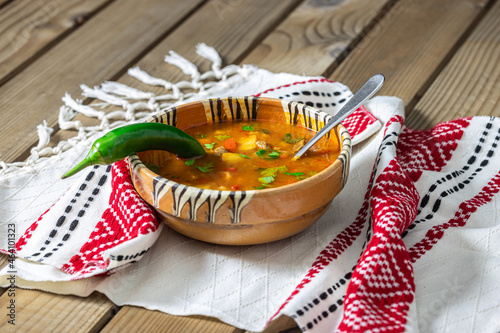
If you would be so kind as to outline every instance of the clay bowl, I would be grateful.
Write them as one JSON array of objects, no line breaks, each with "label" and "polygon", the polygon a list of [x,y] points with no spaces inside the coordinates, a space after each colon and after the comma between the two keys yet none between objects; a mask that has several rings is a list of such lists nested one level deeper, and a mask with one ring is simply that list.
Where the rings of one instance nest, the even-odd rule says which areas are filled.
[{"label": "clay bowl", "polygon": [[[156,209],[159,218],[171,228],[189,237],[211,243],[231,245],[248,245],[276,241],[293,235],[305,229],[320,218],[336,195],[341,191],[347,181],[351,151],[351,140],[348,132],[341,124],[330,132],[329,140],[339,141],[341,153],[335,162],[323,171],[311,177],[296,183],[280,187],[261,190],[243,191],[230,191],[208,190],[184,185],[159,176],[144,165],[150,163],[161,164],[161,153],[157,151],[148,151],[129,156],[129,166],[135,188],[142,198]],[[260,97],[228,97],[194,102],[165,110],[147,120],[153,122],[163,122],[183,129],[207,122],[230,121],[240,119],[263,119],[291,123],[318,131],[330,119],[329,115],[314,108],[299,103]]]}]

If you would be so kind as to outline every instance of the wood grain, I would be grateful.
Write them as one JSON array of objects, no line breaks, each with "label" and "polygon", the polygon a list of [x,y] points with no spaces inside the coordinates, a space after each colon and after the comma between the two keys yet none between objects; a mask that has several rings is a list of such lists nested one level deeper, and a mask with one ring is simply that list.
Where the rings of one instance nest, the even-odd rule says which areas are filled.
[{"label": "wood grain", "polygon": [[408,116],[406,122],[411,128],[427,129],[439,122],[465,117],[480,115],[500,116],[500,25],[498,24],[500,16],[500,2],[497,1],[492,8],[468,38],[430,87]]},{"label": "wood grain", "polygon": [[386,82],[378,94],[396,96],[402,99],[406,105],[419,98],[442,68],[462,36],[480,15],[487,1],[463,0],[443,0],[439,1],[429,0],[414,1],[410,0],[401,0],[386,14],[385,18],[376,25],[333,73],[329,78],[342,82],[355,91],[371,76],[376,73],[383,73],[386,77]]},{"label": "wood grain", "polygon": [[110,0],[89,0],[85,1],[75,0],[62,1],[56,0],[35,1],[29,0],[20,0],[7,4],[0,12],[0,85],[33,60],[48,47],[73,29],[82,24],[105,4]]},{"label": "wood grain", "polygon": [[153,311],[131,306],[124,306],[118,313],[104,328],[100,333],[153,332],[158,332],[181,333],[188,332],[209,333],[242,333],[243,331],[227,324],[223,323],[216,319],[199,316],[175,316],[157,311]]},{"label": "wood grain", "polygon": [[7,332],[97,332],[113,315],[117,307],[99,293],[95,293],[84,299],[74,296],[43,293],[33,290],[16,289],[15,296],[9,296],[7,292],[0,296],[0,308],[3,309],[3,318],[6,317],[6,308],[14,299],[16,308],[15,326],[10,325],[5,318],[0,319],[0,332]]},{"label": "wood grain", "polygon": [[[195,53],[196,45],[202,42],[215,48],[219,53],[226,64],[235,62],[251,48],[252,41],[261,41],[271,29],[296,7],[299,1],[293,0],[274,2],[266,0],[242,0],[230,2],[230,6],[221,9],[219,5],[222,0],[215,0],[207,3],[189,18],[170,35],[166,38],[135,64],[153,76],[172,82],[190,79],[179,69],[163,62],[164,57],[172,50],[176,52],[195,64],[202,71],[210,69],[210,62]],[[146,85],[127,75],[120,76],[116,81],[141,90],[153,92],[158,95],[168,93],[164,88]],[[56,145],[60,140],[64,140],[75,135],[75,131],[59,131],[52,136],[51,144]],[[83,116],[78,116],[74,119],[88,125],[96,125],[100,122],[95,122]],[[244,13],[253,20],[242,20],[238,13]],[[103,110],[108,111],[116,110],[114,106]]]},{"label": "wood grain", "polygon": [[94,16],[91,24],[86,24],[52,48],[35,62],[0,88],[0,110],[10,110],[0,113],[0,130],[2,142],[0,149],[0,158],[5,161],[10,161],[37,141],[36,126],[45,120],[50,124],[56,124],[61,97],[67,92],[79,97],[79,85],[83,83],[91,86],[117,76],[160,38],[171,29],[187,14],[194,9],[199,1],[151,0],[143,0],[139,6],[135,0],[123,0],[111,4]]},{"label": "wood grain", "polygon": [[[210,62],[196,55],[195,48],[198,43],[204,43],[215,48],[226,64],[234,63],[253,48],[253,44],[260,42],[271,30],[299,4],[301,0],[290,0],[275,2],[263,0],[242,0],[226,2],[221,0],[214,0],[209,2],[182,24],[175,32],[168,36],[137,63],[139,67],[152,75],[174,82],[190,79],[177,68],[163,63],[163,58],[171,51],[175,51],[196,65],[202,72],[210,69]],[[146,86],[127,75],[123,75],[118,81],[133,87],[141,88],[158,93],[166,93],[162,88]],[[250,19],[242,20],[241,14]]]},{"label": "wood grain", "polygon": [[391,2],[386,0],[369,1],[359,0],[343,1],[309,0],[300,6],[288,17],[261,43],[241,62],[246,63],[253,63],[275,72],[285,72],[310,75],[322,75],[361,37],[363,33]]}]

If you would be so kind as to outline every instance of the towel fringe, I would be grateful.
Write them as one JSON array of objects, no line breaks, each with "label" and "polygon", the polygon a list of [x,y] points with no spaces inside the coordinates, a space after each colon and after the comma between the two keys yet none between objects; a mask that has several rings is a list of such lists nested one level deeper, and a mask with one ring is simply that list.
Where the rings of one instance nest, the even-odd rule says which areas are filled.
[{"label": "towel fringe", "polygon": [[[101,85],[91,88],[86,85],[81,84],[82,97],[95,99],[91,104],[87,105],[81,100],[73,98],[70,94],[66,93],[62,100],[64,104],[59,108],[58,123],[61,130],[77,130],[78,134],[71,138],[60,142],[54,147],[50,147],[50,137],[54,130],[47,125],[46,121],[36,127],[39,138],[38,144],[30,150],[30,155],[26,161],[6,163],[0,159],[0,176],[16,171],[36,172],[33,166],[45,159],[57,156],[83,142],[89,145],[88,139],[94,135],[128,124],[142,121],[165,108],[178,104],[196,95],[208,96],[207,90],[216,87],[229,86],[228,78],[239,74],[244,79],[251,73],[255,71],[256,67],[247,65],[240,66],[232,64],[222,68],[222,60],[217,51],[204,43],[196,45],[196,53],[201,57],[211,62],[211,70],[200,73],[196,65],[172,50],[164,59],[165,62],[178,68],[185,74],[190,77],[190,81],[186,80],[174,83],[151,75],[138,67],[131,68],[127,71],[128,75],[149,86],[159,86],[164,88],[166,92],[157,96],[154,92],[143,91],[115,81],[105,81]],[[73,120],[79,114],[102,121],[98,126],[84,126],[80,120]],[[111,106],[115,106],[119,109],[106,112],[99,110]]]}]

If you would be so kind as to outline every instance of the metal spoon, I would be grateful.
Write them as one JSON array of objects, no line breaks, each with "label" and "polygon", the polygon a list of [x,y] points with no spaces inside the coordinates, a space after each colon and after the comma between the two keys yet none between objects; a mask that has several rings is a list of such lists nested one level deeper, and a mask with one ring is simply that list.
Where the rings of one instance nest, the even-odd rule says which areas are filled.
[{"label": "metal spoon", "polygon": [[363,84],[363,86],[352,97],[319,132],[300,149],[296,154],[293,159],[296,160],[299,158],[322,137],[354,111],[360,107],[366,100],[374,95],[382,86],[386,78],[381,74],[376,74]]}]

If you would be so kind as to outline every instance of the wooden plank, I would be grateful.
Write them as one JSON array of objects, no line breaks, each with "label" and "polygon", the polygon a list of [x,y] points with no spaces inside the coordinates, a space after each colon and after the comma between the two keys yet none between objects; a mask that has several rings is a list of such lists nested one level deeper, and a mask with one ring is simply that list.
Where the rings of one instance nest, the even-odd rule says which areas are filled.
[{"label": "wooden plank", "polygon": [[285,72],[310,75],[324,75],[332,65],[336,63],[353,45],[385,10],[392,5],[392,1],[384,0],[369,1],[359,0],[342,1],[310,0],[300,6],[241,62],[246,63],[254,63],[273,72]]},{"label": "wooden plank", "polygon": [[[9,296],[9,293],[4,293],[0,298],[0,308],[3,309],[3,317],[0,321],[0,332],[98,332],[101,327],[111,318],[116,311],[117,307],[110,302],[106,297],[98,293],[93,293],[83,301],[80,297],[65,295],[59,295],[48,293],[43,293],[33,290],[16,289],[15,296]],[[15,309],[15,326],[9,324],[6,314],[7,308],[11,303],[14,299]]]},{"label": "wooden plank", "polygon": [[153,311],[131,306],[124,306],[111,320],[100,333],[150,332],[161,332],[182,333],[186,332],[213,333],[242,333],[242,330],[221,322],[217,319],[200,316],[174,316],[157,311]]},{"label": "wooden plank", "polygon": [[0,112],[0,138],[2,142],[0,149],[0,158],[5,161],[10,161],[37,140],[36,126],[46,119],[50,125],[56,123],[60,100],[66,91],[78,97],[80,91],[79,86],[82,82],[91,86],[117,76],[124,68],[128,68],[130,64],[166,33],[172,29],[188,14],[194,9],[200,1],[144,0],[139,7],[135,0],[122,0],[109,5],[93,17],[92,24],[86,24],[63,40],[46,53],[30,66],[0,87],[0,110],[9,112]]},{"label": "wooden plank", "polygon": [[468,38],[430,87],[408,116],[406,121],[407,125],[413,128],[427,129],[440,122],[462,117],[467,117],[479,115],[500,116],[500,4],[498,0]]},{"label": "wooden plank", "polygon": [[[226,64],[236,63],[259,42],[285,17],[299,4],[301,0],[290,0],[275,2],[263,0],[242,0],[229,2],[230,5],[220,5],[227,3],[220,0],[214,0],[209,2],[186,21],[172,34],[167,37],[136,64],[142,69],[154,76],[160,77],[169,81],[175,82],[188,79],[180,70],[169,65],[159,66],[162,62],[165,55],[172,50],[180,54],[193,63],[202,71],[208,70],[210,65],[208,61],[196,55],[194,51],[197,44],[202,42],[215,48],[221,56]],[[124,74],[118,81],[133,87],[142,88],[158,93],[164,93],[163,88],[147,86],[146,87],[130,76]],[[251,19],[242,19],[242,15]]]},{"label": "wooden plank", "polygon": [[386,82],[378,94],[396,96],[402,99],[406,106],[420,96],[441,69],[455,49],[462,36],[481,14],[487,1],[465,0],[423,0],[419,1],[407,0],[401,0],[387,13],[384,19],[377,24],[333,73],[329,78],[342,82],[355,91],[372,75],[379,72],[386,76]]},{"label": "wooden plank", "polygon": [[14,75],[56,41],[83,23],[104,5],[110,0],[89,0],[85,1],[75,0],[62,1],[56,0],[39,1],[25,0],[19,0],[8,4],[0,10],[0,85]]},{"label": "wooden plank", "polygon": [[12,0],[0,0],[0,9],[8,3],[14,1]]},{"label": "wooden plank", "polygon": [[[206,4],[190,17],[186,21],[141,59],[137,62],[137,66],[154,76],[170,81],[175,82],[188,79],[179,69],[163,63],[164,56],[172,50],[180,54],[199,67],[201,71],[209,69],[209,62],[205,59],[199,57],[194,52],[197,44],[202,42],[215,48],[226,63],[236,62],[253,47],[253,40],[259,41],[291,11],[298,5],[299,1],[291,0],[276,2],[270,2],[266,0],[241,0],[233,3],[228,7],[220,8],[221,0],[213,0]],[[163,87],[147,86],[126,74],[115,80],[131,87],[164,95],[165,91]],[[60,140],[64,140],[75,135],[75,131],[59,131],[52,136],[51,144],[57,144]],[[99,123],[90,121],[81,115],[75,118],[85,124],[95,125]],[[253,20],[242,20],[238,13],[244,13]],[[115,106],[103,111],[116,110]]]}]

